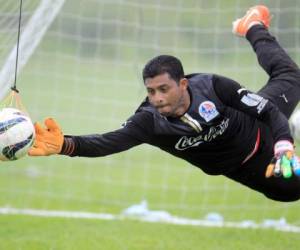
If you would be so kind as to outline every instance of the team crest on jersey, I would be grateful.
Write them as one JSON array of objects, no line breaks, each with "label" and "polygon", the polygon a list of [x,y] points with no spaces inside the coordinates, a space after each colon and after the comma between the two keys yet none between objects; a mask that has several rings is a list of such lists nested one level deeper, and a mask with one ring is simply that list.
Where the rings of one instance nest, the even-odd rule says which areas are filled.
[{"label": "team crest on jersey", "polygon": [[214,103],[210,101],[203,101],[199,106],[199,110],[198,110],[201,117],[205,119],[206,122],[208,122],[210,121],[219,115],[219,112],[218,112]]}]

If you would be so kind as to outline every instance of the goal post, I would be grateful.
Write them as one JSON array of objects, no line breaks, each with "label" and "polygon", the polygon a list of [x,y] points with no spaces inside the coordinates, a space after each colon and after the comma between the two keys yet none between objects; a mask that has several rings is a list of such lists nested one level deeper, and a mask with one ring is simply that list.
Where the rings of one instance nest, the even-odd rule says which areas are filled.
[{"label": "goal post", "polygon": [[[30,58],[41,41],[45,33],[59,12],[65,1],[66,0],[42,0],[39,4],[37,8],[34,10],[32,15],[25,25],[20,36],[19,52],[18,65],[18,73],[24,67],[29,59]],[[0,72],[0,100],[7,95],[9,91],[13,84],[13,80],[15,76],[15,66],[17,50],[17,44],[15,44],[8,56],[5,60]],[[13,14],[15,18],[18,17],[18,5],[20,1],[14,1],[14,4],[11,4],[15,11]]]}]

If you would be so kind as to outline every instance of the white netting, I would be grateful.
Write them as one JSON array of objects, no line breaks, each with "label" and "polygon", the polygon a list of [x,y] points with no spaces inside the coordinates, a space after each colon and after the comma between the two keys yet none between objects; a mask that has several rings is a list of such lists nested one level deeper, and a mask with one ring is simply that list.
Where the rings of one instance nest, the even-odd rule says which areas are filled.
[{"label": "white netting", "polygon": [[[3,43],[5,46],[3,50],[4,60],[0,73],[0,89],[1,87],[0,99],[6,96],[10,88],[13,84],[13,79],[15,79],[15,74],[16,70],[20,71],[27,62],[39,44],[45,33],[62,6],[65,0],[58,0],[52,1],[48,0],[44,0],[39,2],[33,1],[26,2],[25,6],[19,3],[19,12],[16,12],[16,9],[18,1],[6,5],[11,12],[4,12],[2,24],[5,28],[3,34]],[[15,43],[10,39],[16,39],[20,25],[20,33],[19,43]],[[23,54],[18,58],[18,62],[16,62],[18,48]],[[9,56],[5,57],[6,53]],[[14,44],[14,47],[10,47]],[[22,33],[21,31],[22,26]]]},{"label": "white netting", "polygon": [[[182,60],[186,73],[199,72],[213,72],[233,78],[250,89],[256,90],[266,82],[267,76],[258,65],[254,54],[246,40],[235,37],[231,32],[231,22],[242,15],[256,1],[247,1],[151,0],[147,1],[131,0],[66,0],[63,7],[26,66],[20,74],[19,87],[25,104],[35,120],[41,120],[47,116],[55,116],[66,134],[78,134],[101,133],[117,129],[135,110],[145,95],[141,74],[141,69],[150,58],[159,54],[173,54]],[[127,206],[146,199],[152,209],[165,209],[175,214],[199,218],[212,211],[220,213],[227,219],[231,220],[273,218],[285,217],[295,224],[300,223],[298,217],[299,203],[284,204],[270,201],[261,195],[222,177],[205,176],[199,169],[154,148],[145,145],[120,154],[97,159],[71,158],[56,156],[48,158],[30,159],[10,163],[11,166],[2,164],[0,168],[0,206],[8,205],[19,208],[26,208],[87,211],[105,211],[117,213]],[[300,62],[299,54],[300,42],[300,1],[278,1],[265,1],[274,15],[271,27],[271,31],[296,61]],[[16,26],[17,11],[9,22],[4,18],[11,8],[0,6],[0,29],[1,35],[10,26]],[[16,35],[16,28],[12,28],[10,37],[1,42],[1,65],[15,43]]]}]

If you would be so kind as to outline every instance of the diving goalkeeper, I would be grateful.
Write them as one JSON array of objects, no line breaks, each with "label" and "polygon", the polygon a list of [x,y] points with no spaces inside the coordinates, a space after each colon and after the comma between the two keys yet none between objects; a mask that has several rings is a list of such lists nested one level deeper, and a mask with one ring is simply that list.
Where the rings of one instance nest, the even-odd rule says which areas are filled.
[{"label": "diving goalkeeper", "polygon": [[143,70],[143,79],[148,95],[135,112],[124,124],[122,128],[108,133],[79,136],[64,136],[56,122],[52,118],[45,119],[45,127],[35,123],[36,140],[34,145],[28,153],[32,156],[43,156],[57,154],[72,156],[96,157],[109,155],[126,150],[143,143],[148,143],[187,161],[211,175],[223,175],[263,194],[271,199],[281,201],[294,201],[300,199],[300,183],[298,158],[294,154],[293,139],[289,131],[288,119],[299,102],[300,92],[300,71],[297,66],[280,46],[274,37],[269,34],[268,28],[270,24],[270,13],[267,7],[260,5],[250,8],[246,15],[233,23],[233,33],[246,38],[250,43],[256,53],[259,63],[269,76],[267,84],[255,94],[251,92],[233,80],[216,74],[197,73],[185,75],[181,62],[175,57],[167,55],[161,55],[154,58],[147,63]]}]

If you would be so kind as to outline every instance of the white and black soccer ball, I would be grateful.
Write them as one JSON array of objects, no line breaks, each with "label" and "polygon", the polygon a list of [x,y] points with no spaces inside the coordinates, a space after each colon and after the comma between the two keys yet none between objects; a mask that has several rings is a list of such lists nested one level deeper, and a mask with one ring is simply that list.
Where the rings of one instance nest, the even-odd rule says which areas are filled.
[{"label": "white and black soccer ball", "polygon": [[292,115],[289,121],[290,125],[290,127],[292,135],[296,141],[300,142],[300,109],[299,109],[295,111]]},{"label": "white and black soccer ball", "polygon": [[16,160],[26,155],[28,151],[32,145],[34,141],[35,135],[35,130],[31,120],[28,116],[21,111],[17,109],[13,108],[3,108],[0,112],[0,160],[5,161],[9,161]]}]

